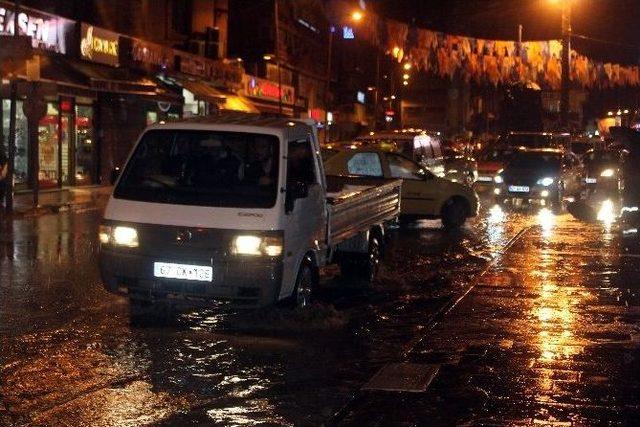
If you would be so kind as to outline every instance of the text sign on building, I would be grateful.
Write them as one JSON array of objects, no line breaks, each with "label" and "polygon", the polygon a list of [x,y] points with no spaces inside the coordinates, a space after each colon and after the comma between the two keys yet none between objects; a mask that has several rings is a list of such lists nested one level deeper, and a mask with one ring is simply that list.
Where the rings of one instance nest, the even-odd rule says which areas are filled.
[{"label": "text sign on building", "polygon": [[[71,38],[75,25],[74,21],[57,16],[25,8],[25,9],[18,14],[18,30],[19,35],[25,35],[31,38],[33,47],[59,53],[67,53],[67,40]],[[0,34],[10,35],[14,35],[14,16],[13,9],[0,4]]]},{"label": "text sign on building", "polygon": [[[277,82],[273,82],[269,80],[259,78],[247,75],[245,78],[245,95],[252,97],[267,99],[273,101],[279,101],[279,86]],[[286,104],[294,104],[295,100],[295,92],[293,87],[286,85],[280,85],[282,89],[282,102]]]},{"label": "text sign on building", "polygon": [[119,66],[119,42],[120,34],[113,32],[87,24],[81,23],[81,38],[80,51],[82,59],[113,66]]}]

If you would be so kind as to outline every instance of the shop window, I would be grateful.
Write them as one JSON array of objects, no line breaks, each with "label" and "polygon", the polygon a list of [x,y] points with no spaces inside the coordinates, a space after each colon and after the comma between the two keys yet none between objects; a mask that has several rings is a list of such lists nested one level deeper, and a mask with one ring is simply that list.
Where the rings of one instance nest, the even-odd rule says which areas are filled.
[{"label": "shop window", "polygon": [[146,122],[147,126],[149,126],[158,122],[158,113],[155,111],[147,111],[146,118]]},{"label": "shop window", "polygon": [[[27,119],[23,112],[23,102],[18,100],[17,105],[16,138],[15,143],[16,148],[14,166],[15,171],[14,180],[16,184],[27,184],[28,180],[28,136]],[[10,109],[10,100],[2,100],[3,118],[3,134],[5,139],[1,142],[6,143],[9,139]]]},{"label": "shop window", "polygon": [[96,183],[96,151],[93,128],[93,107],[85,105],[76,105],[76,144],[75,151],[76,155],[75,160],[75,185],[88,185]]},{"label": "shop window", "polygon": [[58,166],[58,151],[59,147],[58,120],[59,112],[55,103],[47,103],[47,114],[40,120],[38,129],[39,163],[39,184],[41,188],[55,187],[58,183],[58,177],[59,173]]}]

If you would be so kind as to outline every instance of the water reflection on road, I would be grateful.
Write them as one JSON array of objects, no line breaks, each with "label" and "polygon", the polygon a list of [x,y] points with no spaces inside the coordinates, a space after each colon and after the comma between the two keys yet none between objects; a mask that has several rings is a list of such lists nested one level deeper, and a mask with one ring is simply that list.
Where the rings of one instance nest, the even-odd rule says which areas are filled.
[{"label": "water reflection on road", "polygon": [[[1,231],[0,242],[0,345],[3,349],[0,417],[18,423],[55,423],[71,417],[81,424],[99,425],[197,422],[236,425],[325,422],[380,365],[395,360],[437,309],[453,295],[463,290],[492,257],[501,256],[502,247],[524,227],[540,225],[541,237],[530,243],[535,249],[525,248],[527,259],[523,266],[538,283],[538,297],[531,299],[530,314],[537,319],[537,331],[529,335],[539,349],[541,360],[574,357],[583,348],[575,330],[584,323],[574,309],[591,296],[577,285],[588,273],[560,261],[555,252],[562,252],[565,243],[584,231],[576,223],[565,230],[566,218],[547,213],[510,212],[491,207],[460,232],[445,232],[437,221],[423,221],[392,232],[384,271],[372,290],[365,291],[346,285],[333,268],[323,274],[319,305],[306,312],[291,312],[281,309],[240,312],[220,308],[161,313],[141,321],[132,318],[127,301],[106,293],[101,287],[96,265],[98,213],[51,215],[17,221]],[[606,243],[604,236],[595,234],[593,238]]]}]

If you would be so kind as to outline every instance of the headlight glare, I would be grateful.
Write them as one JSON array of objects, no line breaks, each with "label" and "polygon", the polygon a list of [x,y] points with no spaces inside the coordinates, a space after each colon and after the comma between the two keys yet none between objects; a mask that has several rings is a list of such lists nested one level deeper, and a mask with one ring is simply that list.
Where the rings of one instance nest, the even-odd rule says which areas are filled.
[{"label": "headlight glare", "polygon": [[550,177],[547,177],[540,179],[537,181],[537,185],[541,185],[547,187],[553,184],[554,180],[554,179]]},{"label": "headlight glare", "polygon": [[613,169],[609,168],[602,171],[600,175],[602,177],[610,177],[614,176],[615,172]]},{"label": "headlight glare", "polygon": [[100,225],[99,228],[99,239],[100,243],[104,245],[109,244],[111,239],[112,229],[110,226]]},{"label": "headlight glare", "polygon": [[116,226],[113,230],[113,236],[112,234],[113,243],[116,245],[128,247],[138,247],[139,244],[137,230],[131,227],[121,226]]},{"label": "headlight glare", "polygon": [[232,252],[237,255],[244,255],[259,256],[264,255],[272,257],[276,257],[282,255],[283,248],[282,239],[279,237],[263,237],[252,235],[240,235],[233,240],[232,247]]}]

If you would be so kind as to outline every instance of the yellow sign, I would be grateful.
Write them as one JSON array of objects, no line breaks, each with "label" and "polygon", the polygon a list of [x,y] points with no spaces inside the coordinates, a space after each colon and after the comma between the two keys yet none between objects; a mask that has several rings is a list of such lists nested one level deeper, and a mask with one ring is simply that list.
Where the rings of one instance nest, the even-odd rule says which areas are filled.
[{"label": "yellow sign", "polygon": [[114,66],[119,66],[119,42],[120,34],[99,28],[83,23],[81,30],[81,41],[80,50],[82,58],[96,62]]}]

